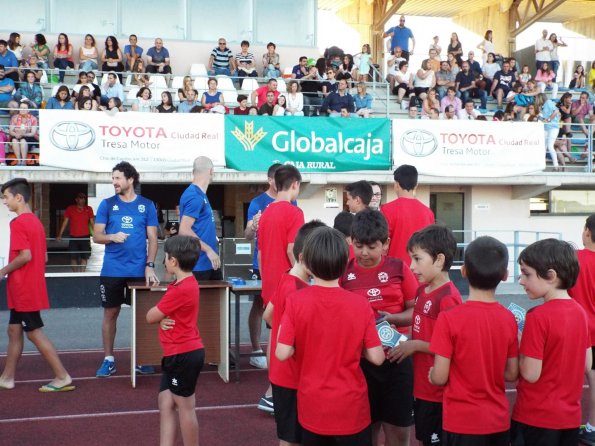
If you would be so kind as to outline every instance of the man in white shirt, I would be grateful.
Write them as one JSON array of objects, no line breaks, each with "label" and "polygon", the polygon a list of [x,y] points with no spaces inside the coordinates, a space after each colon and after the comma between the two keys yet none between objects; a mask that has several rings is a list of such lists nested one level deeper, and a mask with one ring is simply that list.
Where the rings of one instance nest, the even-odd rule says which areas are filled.
[{"label": "man in white shirt", "polygon": [[548,66],[551,61],[551,52],[554,48],[552,42],[547,38],[548,34],[548,31],[544,29],[542,32],[542,38],[538,39],[535,44],[535,50],[536,70],[542,67],[543,62],[548,62]]},{"label": "man in white shirt", "polygon": [[108,81],[101,86],[101,105],[107,105],[109,99],[113,97],[118,97],[123,103],[125,99],[124,92],[122,85],[119,81],[117,76],[115,72],[109,72],[107,80]]},{"label": "man in white shirt", "polygon": [[474,101],[470,99],[468,99],[465,103],[463,109],[459,111],[458,115],[458,119],[461,120],[475,120],[479,116],[479,112],[474,108]]}]

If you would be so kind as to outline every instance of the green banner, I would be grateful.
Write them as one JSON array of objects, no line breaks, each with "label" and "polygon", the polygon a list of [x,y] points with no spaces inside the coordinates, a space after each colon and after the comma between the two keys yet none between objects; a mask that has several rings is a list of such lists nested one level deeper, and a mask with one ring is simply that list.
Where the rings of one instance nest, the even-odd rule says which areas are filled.
[{"label": "green banner", "polygon": [[293,165],[303,172],[340,172],[366,170],[391,170],[390,135],[390,120],[382,118],[365,119],[359,118],[328,118],[245,116],[225,115],[225,155],[227,167],[241,171],[266,171],[270,165],[276,162]]}]

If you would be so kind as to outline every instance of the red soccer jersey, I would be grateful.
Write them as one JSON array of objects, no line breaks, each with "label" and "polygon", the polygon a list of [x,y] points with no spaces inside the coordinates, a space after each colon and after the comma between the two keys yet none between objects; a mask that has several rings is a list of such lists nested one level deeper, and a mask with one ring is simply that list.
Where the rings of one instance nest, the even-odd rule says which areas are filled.
[{"label": "red soccer jersey", "polygon": [[41,222],[33,213],[27,212],[16,217],[10,223],[10,239],[9,262],[13,261],[22,250],[31,250],[31,260],[8,275],[7,288],[7,296],[8,308],[21,312],[32,312],[49,309],[49,302],[45,278],[46,248],[45,232]]},{"label": "red soccer jersey", "polygon": [[70,231],[71,237],[87,237],[90,235],[89,228],[89,222],[94,216],[93,209],[89,206],[85,206],[81,209],[74,205],[69,205],[66,209],[64,217],[69,219]]},{"label": "red soccer jersey", "polygon": [[258,233],[258,247],[260,252],[262,285],[262,299],[266,307],[274,292],[283,273],[291,268],[291,264],[287,254],[288,245],[294,242],[297,233],[304,223],[304,215],[302,210],[286,201],[272,202],[263,213],[259,222]]},{"label": "red soccer jersey", "polygon": [[[364,268],[358,265],[355,259],[349,260],[345,271],[340,280],[341,287],[366,297],[371,304],[376,319],[380,317],[379,310],[395,314],[403,312],[405,308],[405,301],[413,300],[418,286],[417,280],[410,270],[401,260],[390,257],[383,257],[378,266],[371,268]],[[398,327],[398,331],[408,334],[408,327]]]},{"label": "red soccer jersey", "polygon": [[587,315],[589,326],[591,345],[595,345],[595,252],[587,249],[577,251],[578,261],[579,259],[580,269],[577,281],[574,287],[567,291],[583,308]]},{"label": "red soccer jersey", "polygon": [[443,429],[449,432],[464,434],[482,435],[507,431],[510,426],[509,406],[505,393],[504,373],[508,358],[518,357],[517,325],[513,314],[498,303],[468,301],[444,312],[439,315],[431,340],[430,349],[433,353],[450,359],[449,380],[444,388],[443,403]]},{"label": "red soccer jersey", "polygon": [[309,285],[299,278],[288,273],[284,273],[281,278],[277,288],[271,299],[272,304],[274,305],[272,327],[270,337],[270,351],[269,376],[270,382],[276,385],[292,389],[297,389],[298,383],[298,373],[294,356],[285,361],[279,361],[274,353],[276,349],[278,332],[282,317],[285,311],[287,296],[296,291]]},{"label": "red soccer jersey", "polygon": [[333,288],[311,286],[298,291],[289,296],[279,332],[278,343],[295,346],[295,356],[299,371],[298,400],[298,416],[300,424],[307,430],[322,435],[350,435],[360,432],[371,423],[367,387],[360,365],[362,350],[380,346],[380,341],[376,331],[373,314],[368,303],[360,296],[337,287]]},{"label": "red soccer jersey", "polygon": [[394,200],[381,207],[381,211],[387,220],[389,229],[390,244],[388,254],[389,256],[398,258],[404,261],[407,267],[412,262],[407,251],[407,244],[411,236],[416,232],[435,222],[434,214],[430,209],[417,199],[413,198],[406,198],[402,197]]},{"label": "red soccer jersey", "polygon": [[543,361],[540,378],[533,384],[520,377],[517,387],[517,397],[513,412],[512,419],[529,425],[547,429],[569,429],[578,428],[581,422],[581,398],[583,389],[586,349],[591,346],[586,315],[583,309],[574,300],[564,299],[555,299],[533,308],[527,312],[521,343],[520,351],[522,355]]},{"label": "red soccer jersey", "polygon": [[164,296],[157,305],[157,308],[169,318],[174,320],[175,324],[171,330],[163,330],[159,329],[159,338],[164,352],[164,356],[169,356],[189,352],[203,347],[203,345],[197,325],[199,309],[199,286],[193,275],[180,281],[170,284]]},{"label": "red soccer jersey", "polygon": [[[413,313],[412,339],[430,342],[438,316],[443,311],[462,303],[461,297],[458,290],[452,282],[448,282],[440,287],[428,293],[425,290],[427,286],[425,284],[419,287]],[[434,364],[434,355],[421,352],[413,353],[414,387],[414,396],[423,400],[442,403],[443,397],[443,387],[433,385],[429,382],[428,377],[429,370]]]}]

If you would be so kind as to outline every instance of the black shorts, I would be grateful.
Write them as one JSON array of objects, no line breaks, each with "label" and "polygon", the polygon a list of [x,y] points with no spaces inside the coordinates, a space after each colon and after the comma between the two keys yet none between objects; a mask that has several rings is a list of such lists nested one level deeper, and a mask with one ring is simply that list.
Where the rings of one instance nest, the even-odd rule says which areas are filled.
[{"label": "black shorts", "polygon": [[444,445],[449,446],[510,446],[510,432],[506,431],[497,433],[481,435],[465,434],[460,434],[443,431],[443,437],[442,441]]},{"label": "black shorts", "polygon": [[511,442],[511,446],[526,446],[537,445],[542,446],[577,445],[578,441],[579,427],[571,429],[549,429],[532,426],[512,420],[510,434]]},{"label": "black shorts", "polygon": [[70,255],[72,260],[88,259],[90,256],[91,248],[89,235],[84,237],[73,237],[69,242],[69,246],[68,248],[71,253]]},{"label": "black shorts", "polygon": [[317,434],[303,429],[302,432],[302,446],[372,446],[372,430],[370,425],[367,428],[358,433],[350,435],[341,435],[329,436]]},{"label": "black shorts", "polygon": [[442,417],[443,407],[442,403],[435,402],[419,399],[414,400],[414,412],[416,439],[423,443],[423,446],[437,445],[441,444],[442,432]]},{"label": "black shorts", "polygon": [[408,427],[413,425],[413,377],[412,360],[410,356],[399,364],[386,361],[380,366],[375,366],[363,358],[360,363],[367,381],[372,423],[381,421],[400,427]]},{"label": "black shorts", "polygon": [[209,269],[211,270],[199,271],[193,271],[194,276],[198,282],[208,280],[223,280],[222,270],[221,268],[217,270]]},{"label": "black shorts", "polygon": [[128,282],[138,281],[145,282],[145,277],[112,277],[100,276],[100,292],[101,304],[103,308],[109,308],[118,307],[124,304],[131,305],[131,291],[127,286]]},{"label": "black shorts", "polygon": [[592,357],[594,358],[592,362],[592,365],[591,370],[595,370],[595,346],[593,346],[591,347],[592,353]]},{"label": "black shorts", "polygon": [[176,355],[163,357],[161,362],[162,370],[162,375],[160,385],[160,392],[167,390],[178,396],[184,397],[188,397],[194,394],[197,381],[203,366],[205,357],[204,348]]},{"label": "black shorts", "polygon": [[275,385],[271,383],[272,389],[272,393],[274,404],[274,415],[277,428],[277,435],[279,439],[291,443],[302,443],[302,429],[298,421],[297,404],[297,390]]},{"label": "black shorts", "polygon": [[19,312],[11,308],[9,319],[9,325],[21,325],[24,332],[30,332],[43,327],[44,325],[39,311],[31,312]]}]

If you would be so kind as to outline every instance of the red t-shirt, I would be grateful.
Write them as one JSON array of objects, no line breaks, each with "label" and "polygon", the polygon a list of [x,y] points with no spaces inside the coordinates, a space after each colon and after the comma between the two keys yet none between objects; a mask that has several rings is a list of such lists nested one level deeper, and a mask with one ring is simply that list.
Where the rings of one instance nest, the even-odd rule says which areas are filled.
[{"label": "red t-shirt", "polygon": [[581,423],[581,398],[583,390],[586,349],[591,346],[586,313],[573,299],[555,299],[528,310],[522,337],[520,351],[522,355],[536,359],[542,360],[542,370],[539,380],[533,384],[520,377],[517,387],[517,399],[513,410],[512,419],[529,425],[547,429],[567,429],[578,428]]},{"label": "red t-shirt", "polygon": [[508,358],[518,357],[517,324],[513,314],[497,302],[492,303],[469,301],[439,314],[429,348],[433,353],[450,359],[449,380],[444,388],[443,405],[443,429],[455,433],[481,435],[507,431],[510,426],[509,406],[505,393],[504,373]]},{"label": "red t-shirt", "polygon": [[285,311],[287,296],[296,291],[309,285],[299,278],[288,273],[283,273],[276,290],[271,299],[271,301],[274,306],[273,312],[272,327],[270,337],[270,351],[269,376],[270,382],[278,386],[293,389],[297,389],[298,385],[298,371],[294,356],[284,361],[279,361],[274,353],[276,349],[278,332],[282,317]]},{"label": "red t-shirt", "polygon": [[574,287],[567,291],[583,308],[587,315],[589,326],[591,345],[595,345],[595,252],[587,249],[577,251],[578,261],[579,259],[580,269],[577,281]]},{"label": "red t-shirt", "polygon": [[[381,261],[377,266],[370,268],[364,268],[358,265],[355,259],[350,259],[343,275],[340,279],[340,286],[347,290],[357,293],[367,298],[371,305],[376,319],[380,317],[379,310],[395,314],[403,312],[405,308],[405,301],[413,300],[418,286],[417,280],[409,268],[405,266],[400,259],[389,257],[382,257]],[[405,334],[409,332],[408,327],[398,327],[399,331]]]},{"label": "red t-shirt", "polygon": [[295,356],[299,371],[298,402],[298,416],[300,424],[307,430],[322,435],[352,435],[366,428],[371,423],[367,387],[360,363],[363,349],[373,348],[381,345],[375,326],[373,313],[367,301],[360,296],[337,287],[333,288],[311,286],[298,291],[289,296],[279,332],[278,342],[295,347]]},{"label": "red t-shirt", "polygon": [[71,237],[87,237],[90,235],[89,230],[89,222],[94,216],[93,209],[89,206],[84,206],[82,209],[75,205],[71,205],[66,208],[64,218],[69,218],[70,232]]},{"label": "red t-shirt", "polygon": [[159,338],[164,352],[164,356],[169,356],[184,353],[203,348],[202,340],[197,325],[199,309],[199,286],[193,275],[180,281],[170,284],[165,294],[156,307],[169,318],[174,320],[175,324],[171,330],[163,330],[159,329]]},{"label": "red t-shirt", "polygon": [[[430,342],[439,313],[462,303],[460,293],[452,282],[449,282],[427,294],[425,284],[419,287],[413,313],[412,339]],[[432,385],[428,379],[429,370],[434,364],[434,355],[416,351],[413,355],[414,385],[414,396],[423,400],[442,403],[443,397],[443,387]]]},{"label": "red t-shirt", "polygon": [[400,197],[390,202],[381,207],[381,211],[387,220],[389,229],[390,244],[388,254],[390,256],[402,259],[408,267],[411,261],[407,251],[407,244],[411,236],[416,232],[435,222],[434,214],[430,209],[417,199]]},{"label": "red t-shirt", "polygon": [[[268,85],[267,85],[260,87],[256,90],[255,90],[257,97],[257,107],[259,108],[266,103],[266,97],[269,90]],[[277,102],[277,98],[279,97],[280,93],[277,89],[274,92],[275,101],[274,99],[274,104],[278,103]]]},{"label": "red t-shirt", "polygon": [[270,204],[263,213],[259,222],[258,233],[258,246],[261,260],[262,296],[265,307],[266,306],[277,287],[281,275],[292,267],[287,254],[288,245],[294,242],[297,233],[304,223],[304,215],[302,210],[286,201],[278,201]]},{"label": "red t-shirt", "polygon": [[8,308],[20,312],[32,312],[49,309],[49,302],[45,278],[46,250],[46,240],[43,226],[39,219],[31,212],[27,212],[16,217],[10,223],[10,234],[9,263],[13,261],[22,250],[31,250],[31,260],[21,267],[8,275],[7,288],[7,298]]}]

